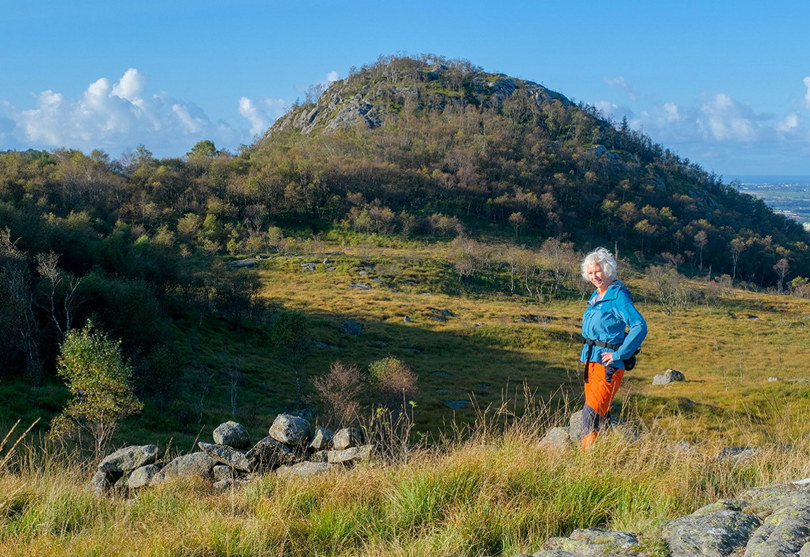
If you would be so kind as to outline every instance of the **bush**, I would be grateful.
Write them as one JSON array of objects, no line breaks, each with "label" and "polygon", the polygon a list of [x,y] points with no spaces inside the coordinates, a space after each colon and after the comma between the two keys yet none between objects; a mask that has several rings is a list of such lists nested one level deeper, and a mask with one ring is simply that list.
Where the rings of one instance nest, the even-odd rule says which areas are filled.
[{"label": "bush", "polygon": [[408,403],[408,399],[417,392],[417,377],[403,361],[390,356],[369,364],[369,370],[373,385],[375,389],[379,404],[391,410],[404,409]]},{"label": "bush", "polygon": [[51,434],[58,438],[65,438],[83,430],[91,434],[95,443],[95,455],[99,457],[114,433],[119,420],[142,410],[142,404],[134,395],[131,382],[133,369],[122,359],[120,341],[110,340],[104,332],[99,330],[89,320],[83,329],[68,331],[57,361],[57,374],[66,381],[68,389],[74,397],[52,423]]}]

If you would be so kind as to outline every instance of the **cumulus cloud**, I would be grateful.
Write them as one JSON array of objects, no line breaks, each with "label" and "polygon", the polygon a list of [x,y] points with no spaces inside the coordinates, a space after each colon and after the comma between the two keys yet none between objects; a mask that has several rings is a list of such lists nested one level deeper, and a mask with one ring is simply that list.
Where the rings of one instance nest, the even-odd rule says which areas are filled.
[{"label": "cumulus cloud", "polygon": [[779,133],[783,135],[787,135],[794,131],[798,129],[799,125],[799,116],[795,113],[790,113],[777,124],[776,128]]},{"label": "cumulus cloud", "polygon": [[703,118],[699,121],[699,125],[709,139],[721,141],[729,140],[734,141],[750,142],[757,140],[757,125],[753,114],[750,108],[736,102],[727,95],[722,93],[716,95],[701,107],[701,111]]},{"label": "cumulus cloud", "polygon": [[282,99],[273,99],[265,97],[256,101],[246,97],[242,97],[239,101],[239,114],[250,123],[250,132],[251,136],[262,134],[269,128],[271,124],[286,112],[289,108],[289,103]]},{"label": "cumulus cloud", "polygon": [[213,123],[204,112],[192,102],[176,99],[165,92],[147,95],[147,76],[135,68],[129,68],[115,84],[105,77],[99,78],[77,97],[72,99],[63,93],[46,90],[37,95],[34,108],[21,109],[6,102],[0,103],[0,119],[4,122],[0,134],[6,145],[17,145],[21,148],[78,148],[86,151],[98,148],[116,153],[131,149],[143,143],[160,156],[177,156],[185,152],[197,141],[209,139],[220,145],[233,145],[247,138],[247,134],[221,122]]}]

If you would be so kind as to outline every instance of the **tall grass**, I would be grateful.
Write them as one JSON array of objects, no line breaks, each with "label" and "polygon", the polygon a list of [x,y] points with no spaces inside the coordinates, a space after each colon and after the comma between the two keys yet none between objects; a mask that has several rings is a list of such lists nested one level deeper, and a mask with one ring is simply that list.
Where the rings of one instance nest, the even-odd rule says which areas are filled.
[{"label": "tall grass", "polygon": [[[750,486],[796,479],[810,475],[810,443],[805,436],[791,434],[809,417],[798,413],[785,417],[775,441],[745,460],[717,459],[721,445],[718,441],[690,447],[674,442],[673,431],[653,424],[634,439],[609,431],[586,453],[572,447],[556,451],[539,445],[539,437],[548,427],[565,422],[564,408],[527,396],[529,411],[518,418],[507,405],[480,410],[474,426],[429,448],[414,450],[404,458],[377,462],[308,479],[267,476],[258,478],[240,490],[219,492],[200,482],[183,480],[126,497],[95,498],[84,485],[92,470],[62,452],[27,449],[11,458],[0,476],[0,555],[182,555],[243,556],[254,555],[507,555],[536,551],[549,536],[566,535],[580,527],[606,527],[635,532],[655,547],[659,525],[720,497],[734,496]],[[625,419],[638,421],[626,405]]]}]

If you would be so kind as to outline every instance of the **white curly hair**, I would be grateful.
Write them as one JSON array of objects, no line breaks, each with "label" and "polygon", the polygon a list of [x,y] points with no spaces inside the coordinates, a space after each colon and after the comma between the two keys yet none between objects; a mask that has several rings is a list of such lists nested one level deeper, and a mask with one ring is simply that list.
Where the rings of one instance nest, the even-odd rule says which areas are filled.
[{"label": "white curly hair", "polygon": [[589,280],[586,269],[590,265],[595,263],[599,265],[602,271],[609,280],[613,281],[617,279],[617,263],[610,251],[603,247],[599,247],[586,255],[581,264],[581,271],[583,279]]}]

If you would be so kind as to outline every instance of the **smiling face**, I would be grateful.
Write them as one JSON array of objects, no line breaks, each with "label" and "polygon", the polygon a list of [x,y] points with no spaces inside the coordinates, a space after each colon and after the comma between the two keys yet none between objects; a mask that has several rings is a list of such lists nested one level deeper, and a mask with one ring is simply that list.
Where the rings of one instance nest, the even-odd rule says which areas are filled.
[{"label": "smiling face", "polygon": [[598,263],[591,263],[586,266],[586,274],[588,279],[597,289],[602,296],[605,293],[607,289],[613,281],[606,276]]}]

